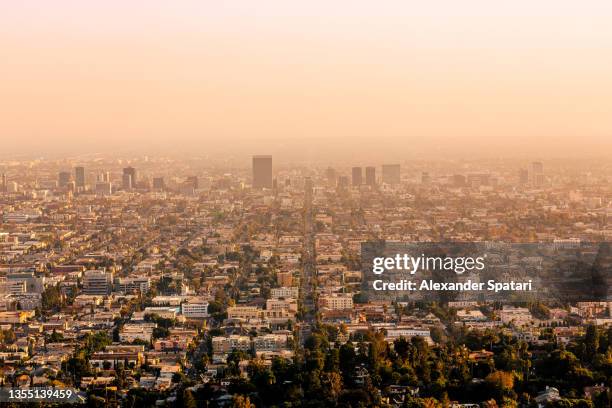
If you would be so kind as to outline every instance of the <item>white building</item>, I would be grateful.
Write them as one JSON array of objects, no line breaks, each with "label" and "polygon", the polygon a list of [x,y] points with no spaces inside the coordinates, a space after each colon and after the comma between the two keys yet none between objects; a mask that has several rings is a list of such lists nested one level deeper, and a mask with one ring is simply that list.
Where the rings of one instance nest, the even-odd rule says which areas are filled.
[{"label": "white building", "polygon": [[182,314],[187,318],[204,318],[208,317],[208,301],[200,298],[195,298],[183,303],[181,307]]},{"label": "white building", "polygon": [[319,306],[326,309],[333,310],[338,310],[353,309],[353,301],[352,294],[349,293],[345,294],[336,293],[338,294],[323,295],[319,297]]},{"label": "white building", "polygon": [[280,287],[278,288],[272,288],[271,291],[271,298],[277,299],[280,298],[292,298],[297,299],[299,295],[299,288],[297,287]]}]

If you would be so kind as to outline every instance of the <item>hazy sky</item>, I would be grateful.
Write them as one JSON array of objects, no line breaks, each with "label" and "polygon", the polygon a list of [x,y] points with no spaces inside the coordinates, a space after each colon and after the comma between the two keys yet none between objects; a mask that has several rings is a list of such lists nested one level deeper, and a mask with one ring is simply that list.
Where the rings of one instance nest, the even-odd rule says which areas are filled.
[{"label": "hazy sky", "polygon": [[461,151],[498,150],[502,152],[609,152],[612,148],[612,1],[517,0],[509,1],[383,1],[284,0],[112,1],[23,0],[2,2],[0,6],[0,148],[2,155],[143,149],[150,151],[173,149],[189,151],[263,153],[297,149],[316,155],[347,149],[352,154],[384,154],[440,148]]}]

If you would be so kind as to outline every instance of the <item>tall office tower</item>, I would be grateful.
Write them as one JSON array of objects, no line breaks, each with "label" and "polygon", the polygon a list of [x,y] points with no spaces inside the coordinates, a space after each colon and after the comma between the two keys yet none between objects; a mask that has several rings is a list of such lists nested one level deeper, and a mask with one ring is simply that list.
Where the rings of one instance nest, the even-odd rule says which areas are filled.
[{"label": "tall office tower", "polygon": [[122,176],[122,186],[124,190],[131,190],[133,187],[133,179],[131,175],[129,174],[124,173]]},{"label": "tall office tower", "polygon": [[365,170],[365,181],[366,185],[371,186],[375,186],[376,184],[376,171],[375,167],[366,167]]},{"label": "tall office tower", "polygon": [[519,176],[519,184],[528,184],[529,182],[529,171],[526,169],[519,169],[518,178]]},{"label": "tall office tower", "polygon": [[84,188],[85,186],[85,171],[84,167],[80,166],[76,167],[75,168],[75,186],[78,188]]},{"label": "tall office tower", "polygon": [[531,165],[531,173],[529,174],[530,182],[532,185],[536,186],[540,186],[544,184],[544,178],[543,163],[541,162],[533,162]]},{"label": "tall office tower", "polygon": [[305,191],[307,194],[312,194],[314,186],[314,185],[313,181],[311,177],[306,177],[304,181],[304,185]]},{"label": "tall office tower", "polygon": [[258,189],[266,188],[270,189],[273,187],[272,174],[272,156],[268,155],[258,155],[252,157],[252,164],[253,180],[252,184],[253,188]]},{"label": "tall office tower", "polygon": [[400,173],[400,164],[387,164],[382,166],[382,179],[383,183],[392,185],[396,184],[400,184],[401,180]]},{"label": "tall office tower", "polygon": [[89,270],[84,272],[83,281],[83,293],[87,295],[98,295],[102,296],[110,294],[112,290],[113,280],[113,273],[109,271],[101,270]]},{"label": "tall office tower", "polygon": [[328,167],[325,172],[325,174],[327,181],[327,185],[331,187],[333,187],[336,185],[336,181],[337,177],[335,169]]},{"label": "tall office tower", "polygon": [[70,181],[71,177],[71,175],[69,172],[63,171],[61,172],[59,172],[58,179],[58,186],[62,188],[67,186]]},{"label": "tall office tower", "polygon": [[360,167],[353,167],[352,170],[352,185],[355,186],[359,186],[364,183],[363,182],[362,168]]},{"label": "tall office tower", "polygon": [[0,181],[0,192],[7,192],[8,187],[7,178],[6,174],[3,173],[1,176]]},{"label": "tall office tower", "polygon": [[163,190],[164,188],[164,178],[162,177],[157,177],[153,178],[153,189],[159,190]]},{"label": "tall office tower", "polygon": [[122,182],[124,191],[125,190],[129,190],[135,187],[136,183],[136,169],[132,167],[127,167],[123,169],[123,171]]}]

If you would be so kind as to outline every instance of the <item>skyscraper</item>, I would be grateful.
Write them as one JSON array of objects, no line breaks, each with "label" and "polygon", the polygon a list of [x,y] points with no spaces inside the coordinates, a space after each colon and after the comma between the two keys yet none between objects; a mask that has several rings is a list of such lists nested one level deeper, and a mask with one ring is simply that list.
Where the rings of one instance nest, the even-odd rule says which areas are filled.
[{"label": "skyscraper", "polygon": [[65,171],[61,171],[63,172],[59,172],[58,179],[58,186],[62,188],[67,186],[70,181],[71,176],[69,172]]},{"label": "skyscraper", "polygon": [[8,187],[7,178],[6,174],[3,173],[1,176],[0,181],[0,192],[7,192]]},{"label": "skyscraper", "polygon": [[364,183],[363,182],[362,168],[360,167],[353,167],[352,170],[352,185],[355,186],[359,186]]},{"label": "skyscraper", "polygon": [[85,171],[84,167],[80,166],[76,167],[75,168],[75,186],[78,188],[84,188],[85,186]]},{"label": "skyscraper", "polygon": [[387,164],[382,166],[382,179],[383,183],[388,184],[400,184],[401,180],[400,173],[400,164]]},{"label": "skyscraper", "polygon": [[253,180],[252,184],[253,188],[257,189],[261,189],[266,188],[270,189],[273,187],[272,174],[272,156],[268,155],[258,155],[252,157],[252,164]]},{"label": "skyscraper", "polygon": [[336,172],[333,168],[329,167],[328,167],[325,172],[326,177],[328,186],[333,187],[336,185],[336,181],[337,177]]},{"label": "skyscraper", "polygon": [[371,186],[375,186],[376,184],[376,171],[375,167],[365,167],[365,181],[366,185]]},{"label": "skyscraper", "polygon": [[544,183],[544,178],[543,163],[541,162],[533,162],[531,165],[531,171],[529,175],[530,181],[530,183],[534,186],[542,186]]},{"label": "skyscraper", "polygon": [[122,183],[124,191],[125,190],[129,190],[135,187],[136,183],[136,169],[132,167],[127,167],[123,169]]},{"label": "skyscraper", "polygon": [[159,190],[163,190],[165,186],[163,177],[156,177],[154,178],[153,179],[153,189]]}]

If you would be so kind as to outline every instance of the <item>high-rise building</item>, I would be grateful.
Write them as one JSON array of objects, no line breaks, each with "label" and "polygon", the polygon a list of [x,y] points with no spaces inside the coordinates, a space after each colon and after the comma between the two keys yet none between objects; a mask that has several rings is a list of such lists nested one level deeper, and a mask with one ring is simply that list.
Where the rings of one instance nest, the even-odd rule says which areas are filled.
[{"label": "high-rise building", "polygon": [[363,180],[362,169],[361,167],[353,167],[352,170],[352,185],[355,186],[359,186],[363,184]]},{"label": "high-rise building", "polygon": [[163,190],[165,186],[163,177],[156,177],[154,178],[153,179],[153,189],[159,190]]},{"label": "high-rise building", "polygon": [[59,172],[58,179],[58,184],[60,188],[64,188],[65,187],[70,183],[71,175],[70,173],[66,171],[61,171],[63,172]]},{"label": "high-rise building", "polygon": [[396,184],[400,184],[401,180],[400,173],[400,164],[387,164],[382,166],[382,182],[386,184],[394,185]]},{"label": "high-rise building", "polygon": [[306,195],[307,194],[312,194],[314,186],[314,185],[313,181],[311,177],[306,177],[304,181],[304,186]]},{"label": "high-rise building", "polygon": [[376,171],[375,167],[370,166],[365,168],[365,184],[369,186],[375,186],[376,184]]},{"label": "high-rise building", "polygon": [[534,186],[542,186],[544,183],[544,174],[543,163],[541,162],[533,162],[531,165],[531,171],[529,175],[530,181],[530,183]]},{"label": "high-rise building", "polygon": [[327,185],[331,187],[332,187],[336,186],[337,178],[336,172],[334,168],[328,167],[325,172],[325,174],[327,181]]},{"label": "high-rise building", "polygon": [[85,186],[85,171],[84,167],[80,166],[76,167],[75,168],[75,186],[78,188],[84,188]]},{"label": "high-rise building", "polygon": [[98,295],[103,296],[108,295],[112,292],[113,278],[113,273],[109,271],[101,270],[90,270],[84,272],[83,279],[83,293],[87,295]]},{"label": "high-rise building", "polygon": [[132,167],[127,167],[123,169],[122,181],[123,189],[126,190],[130,190],[135,187],[136,183],[136,169]]},{"label": "high-rise building", "polygon": [[421,181],[423,184],[427,184],[431,182],[431,178],[428,172],[422,172],[421,175]]},{"label": "high-rise building", "polygon": [[266,188],[270,189],[273,187],[272,172],[272,156],[268,155],[258,155],[252,157],[252,164],[253,180],[252,184],[253,188],[257,189],[261,189]]},{"label": "high-rise building", "polygon": [[6,174],[3,173],[1,176],[0,181],[0,192],[7,192],[8,188],[7,178]]}]

